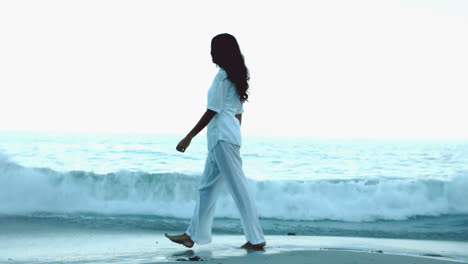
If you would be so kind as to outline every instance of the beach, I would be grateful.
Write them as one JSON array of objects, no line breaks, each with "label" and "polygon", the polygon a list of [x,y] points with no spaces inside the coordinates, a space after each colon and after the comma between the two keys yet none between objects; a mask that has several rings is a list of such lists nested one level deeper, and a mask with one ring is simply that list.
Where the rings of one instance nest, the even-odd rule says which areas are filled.
[{"label": "beach", "polygon": [[[313,263],[330,264],[348,263],[363,264],[371,264],[375,263],[386,264],[391,264],[395,263],[402,264],[428,264],[461,263],[459,262],[431,258],[377,253],[358,252],[334,250],[318,250],[316,251],[294,251],[268,255],[257,254],[253,254],[241,257],[235,257],[209,260],[204,263],[232,264],[243,263],[251,264],[250,263],[266,264],[268,263],[275,264],[284,263],[307,264]],[[170,262],[168,263],[180,263],[180,261]]]},{"label": "beach", "polygon": [[[468,130],[466,97],[468,62],[468,10],[468,0],[332,1],[91,1],[0,1],[0,175],[0,264],[145,264],[198,262],[216,264],[440,264],[468,263]],[[251,252],[240,247],[247,243],[262,245],[265,237],[265,249]],[[186,236],[170,237],[187,233],[196,244],[189,249],[168,239],[192,245]]]},{"label": "beach", "polygon": [[214,234],[213,243],[206,245],[196,245],[190,249],[170,242],[161,231],[143,230],[133,230],[117,226],[107,228],[75,225],[64,220],[60,223],[48,224],[47,222],[31,220],[27,226],[13,218],[2,216],[0,220],[0,262],[5,263],[121,263],[177,263],[197,256],[207,263],[385,263],[437,263],[468,262],[468,242],[392,239],[353,237],[282,235],[266,235],[268,244],[264,251],[247,251],[239,247],[246,241],[243,235]]},{"label": "beach", "polygon": [[[267,237],[269,243],[265,250],[259,252],[247,251],[238,247],[243,240],[243,236],[218,235],[214,236],[214,243],[210,245],[196,246],[191,249],[170,243],[160,234],[96,233],[73,233],[56,232],[52,234],[44,234],[39,237],[30,236],[19,239],[3,239],[0,243],[0,262],[5,263],[133,263],[179,263],[183,261],[189,261],[189,258],[199,257],[205,263],[345,263],[399,263],[403,264],[460,263],[468,263],[468,255],[463,253],[463,247],[467,247],[468,243],[462,243],[455,246],[452,244],[436,243],[437,249],[423,249],[429,241],[415,241],[397,240],[381,242],[376,239],[356,238],[352,239],[336,237],[297,237],[293,238],[284,236]],[[406,243],[413,243],[413,248],[394,247]],[[358,244],[354,248],[350,243]]]},{"label": "beach", "polygon": [[173,149],[179,137],[174,135],[115,134],[5,133],[0,134],[0,263],[130,263],[134,264],[172,262],[197,256],[209,263],[441,263],[445,261],[468,262],[468,202],[466,192],[468,184],[466,156],[467,141],[357,140],[333,139],[245,137],[245,146],[242,150],[243,164],[259,213],[268,244],[264,251],[251,253],[239,248],[245,241],[237,209],[228,192],[223,192],[218,200],[213,229],[213,242],[208,245],[197,245],[190,249],[171,243],[163,233],[180,234],[186,230],[195,206],[198,184],[206,157],[206,145],[203,138],[193,143],[189,153],[178,153]]}]

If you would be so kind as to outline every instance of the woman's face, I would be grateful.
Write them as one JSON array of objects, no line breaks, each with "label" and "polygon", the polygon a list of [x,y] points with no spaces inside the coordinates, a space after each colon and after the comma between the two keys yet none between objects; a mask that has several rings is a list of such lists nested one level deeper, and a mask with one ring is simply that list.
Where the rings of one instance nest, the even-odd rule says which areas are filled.
[{"label": "woman's face", "polygon": [[212,48],[210,53],[212,58],[212,62],[215,63],[215,56],[213,50]]}]

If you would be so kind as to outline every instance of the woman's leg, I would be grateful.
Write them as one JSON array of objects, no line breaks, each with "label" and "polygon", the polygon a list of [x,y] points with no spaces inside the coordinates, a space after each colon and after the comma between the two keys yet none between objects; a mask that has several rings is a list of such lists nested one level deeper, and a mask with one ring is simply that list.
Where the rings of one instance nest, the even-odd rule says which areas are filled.
[{"label": "woman's leg", "polygon": [[186,232],[186,233],[196,244],[206,244],[211,242],[212,236],[212,225],[216,206],[216,202],[222,188],[225,177],[221,177],[219,168],[211,151],[208,155],[199,188],[199,195],[197,199],[197,202],[191,222]]},{"label": "woman's leg", "polygon": [[237,206],[240,212],[242,225],[248,242],[249,242],[253,245],[258,245],[265,242],[263,231],[260,224],[255,205],[252,196],[249,191],[247,181],[242,169],[242,161],[240,155],[240,147],[225,141],[219,141],[213,150],[216,161],[220,172],[225,180]]}]

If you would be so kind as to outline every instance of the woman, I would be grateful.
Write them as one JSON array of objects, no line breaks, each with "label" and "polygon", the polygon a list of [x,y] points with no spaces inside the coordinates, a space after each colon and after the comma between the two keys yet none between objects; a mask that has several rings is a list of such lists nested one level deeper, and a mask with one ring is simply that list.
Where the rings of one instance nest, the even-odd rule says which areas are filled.
[{"label": "woman", "polygon": [[220,68],[208,92],[208,98],[207,109],[199,121],[186,137],[181,140],[175,149],[181,152],[185,152],[192,140],[203,128],[207,126],[208,155],[199,188],[199,194],[196,207],[190,224],[184,235],[166,235],[170,240],[190,248],[195,244],[206,244],[211,242],[212,226],[216,201],[224,183],[226,183],[241,214],[241,221],[247,241],[241,248],[256,250],[261,250],[266,244],[253,199],[248,190],[247,182],[242,169],[242,161],[240,156],[241,136],[240,131],[243,109],[243,104],[248,98],[247,91],[249,87],[249,73],[237,42],[233,36],[225,33],[215,36],[211,42],[211,51],[212,61]]}]

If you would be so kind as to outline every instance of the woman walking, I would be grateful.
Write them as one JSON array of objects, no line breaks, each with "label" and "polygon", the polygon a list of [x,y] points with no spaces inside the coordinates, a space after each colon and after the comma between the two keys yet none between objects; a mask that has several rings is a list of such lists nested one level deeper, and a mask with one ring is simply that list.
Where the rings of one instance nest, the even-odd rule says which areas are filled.
[{"label": "woman walking", "polygon": [[243,172],[240,154],[241,139],[240,128],[243,110],[243,104],[248,98],[247,91],[249,87],[249,74],[236,39],[231,35],[226,33],[215,36],[211,42],[211,51],[212,61],[220,68],[208,92],[208,98],[207,109],[199,121],[186,137],[182,139],[176,147],[178,151],[185,152],[191,141],[206,125],[207,133],[208,155],[199,188],[199,194],[195,210],[190,224],[185,233],[181,235],[165,235],[172,241],[190,248],[195,244],[206,244],[211,242],[212,236],[212,226],[216,202],[224,183],[228,187],[240,212],[242,225],[247,241],[241,248],[256,250],[261,250],[266,244],[262,228],[261,228],[252,195],[248,191],[247,181]]}]

